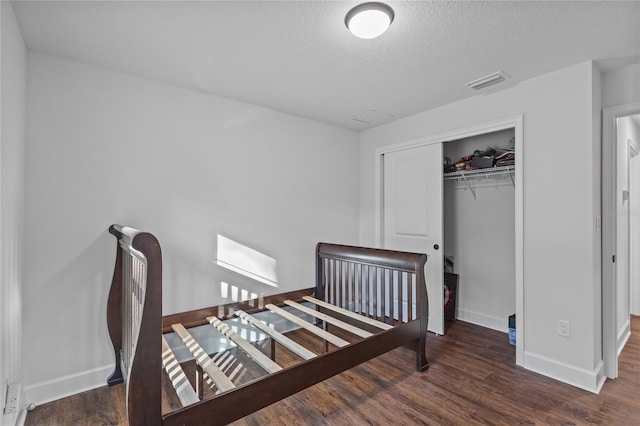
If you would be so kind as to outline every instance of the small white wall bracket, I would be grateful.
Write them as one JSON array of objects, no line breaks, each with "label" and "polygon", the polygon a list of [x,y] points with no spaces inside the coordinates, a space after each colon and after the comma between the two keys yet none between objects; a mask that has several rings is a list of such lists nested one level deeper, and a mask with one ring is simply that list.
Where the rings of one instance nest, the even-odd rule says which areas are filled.
[{"label": "small white wall bracket", "polygon": [[466,176],[464,172],[463,173],[462,171],[461,176],[466,184],[467,184],[468,188],[471,192],[473,194],[474,200],[474,201],[477,200],[476,192],[475,191],[470,182],[468,181]]}]

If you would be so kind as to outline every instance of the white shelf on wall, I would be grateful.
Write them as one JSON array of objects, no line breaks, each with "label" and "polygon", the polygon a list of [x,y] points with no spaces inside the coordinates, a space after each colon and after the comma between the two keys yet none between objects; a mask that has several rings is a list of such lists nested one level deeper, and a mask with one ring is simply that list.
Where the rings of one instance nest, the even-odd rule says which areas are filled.
[{"label": "white shelf on wall", "polygon": [[502,166],[489,168],[470,170],[464,170],[447,173],[443,173],[443,180],[448,181],[465,182],[472,193],[475,201],[476,197],[476,193],[471,183],[473,181],[478,181],[479,179],[494,178],[508,175],[515,187],[514,173],[515,171],[515,165],[511,165],[507,166]]},{"label": "white shelf on wall", "polygon": [[510,165],[508,166],[504,166],[471,170],[464,170],[453,172],[443,174],[443,180],[449,180],[466,181],[470,179],[487,178],[492,177],[509,175],[513,178],[513,174],[515,170],[515,165]]}]

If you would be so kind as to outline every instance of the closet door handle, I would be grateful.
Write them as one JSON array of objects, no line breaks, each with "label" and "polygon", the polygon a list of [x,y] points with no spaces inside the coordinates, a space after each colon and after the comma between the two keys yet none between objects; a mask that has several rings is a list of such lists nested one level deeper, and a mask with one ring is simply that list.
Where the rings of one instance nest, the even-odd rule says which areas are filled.
[{"label": "closet door handle", "polygon": [[434,246],[433,246],[435,250],[438,250],[439,249],[439,245],[438,244],[434,244]]}]

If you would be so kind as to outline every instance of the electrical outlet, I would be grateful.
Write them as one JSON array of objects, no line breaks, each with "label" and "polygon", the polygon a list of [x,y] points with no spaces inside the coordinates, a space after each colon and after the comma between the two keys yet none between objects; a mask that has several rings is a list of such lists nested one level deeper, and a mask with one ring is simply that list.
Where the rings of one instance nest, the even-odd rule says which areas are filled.
[{"label": "electrical outlet", "polygon": [[565,337],[570,338],[571,333],[570,326],[570,322],[568,321],[562,320],[558,320],[557,327],[557,331],[558,335]]},{"label": "electrical outlet", "polygon": [[10,414],[18,412],[18,402],[20,391],[21,385],[18,381],[7,385],[6,396],[6,401],[4,409],[4,414]]}]

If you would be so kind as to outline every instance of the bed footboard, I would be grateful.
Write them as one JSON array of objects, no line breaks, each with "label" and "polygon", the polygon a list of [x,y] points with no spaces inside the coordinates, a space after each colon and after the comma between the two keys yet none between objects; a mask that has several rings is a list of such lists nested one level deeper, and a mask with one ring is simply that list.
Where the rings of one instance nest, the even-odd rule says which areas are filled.
[{"label": "bed footboard", "polygon": [[428,320],[428,301],[424,269],[427,259],[426,254],[403,252],[390,250],[322,243],[318,243],[316,250],[316,292],[319,299],[352,312],[369,317],[393,325],[415,322],[419,323],[419,331],[415,333],[416,368],[421,371],[427,369],[429,364],[425,352],[425,348]]}]

